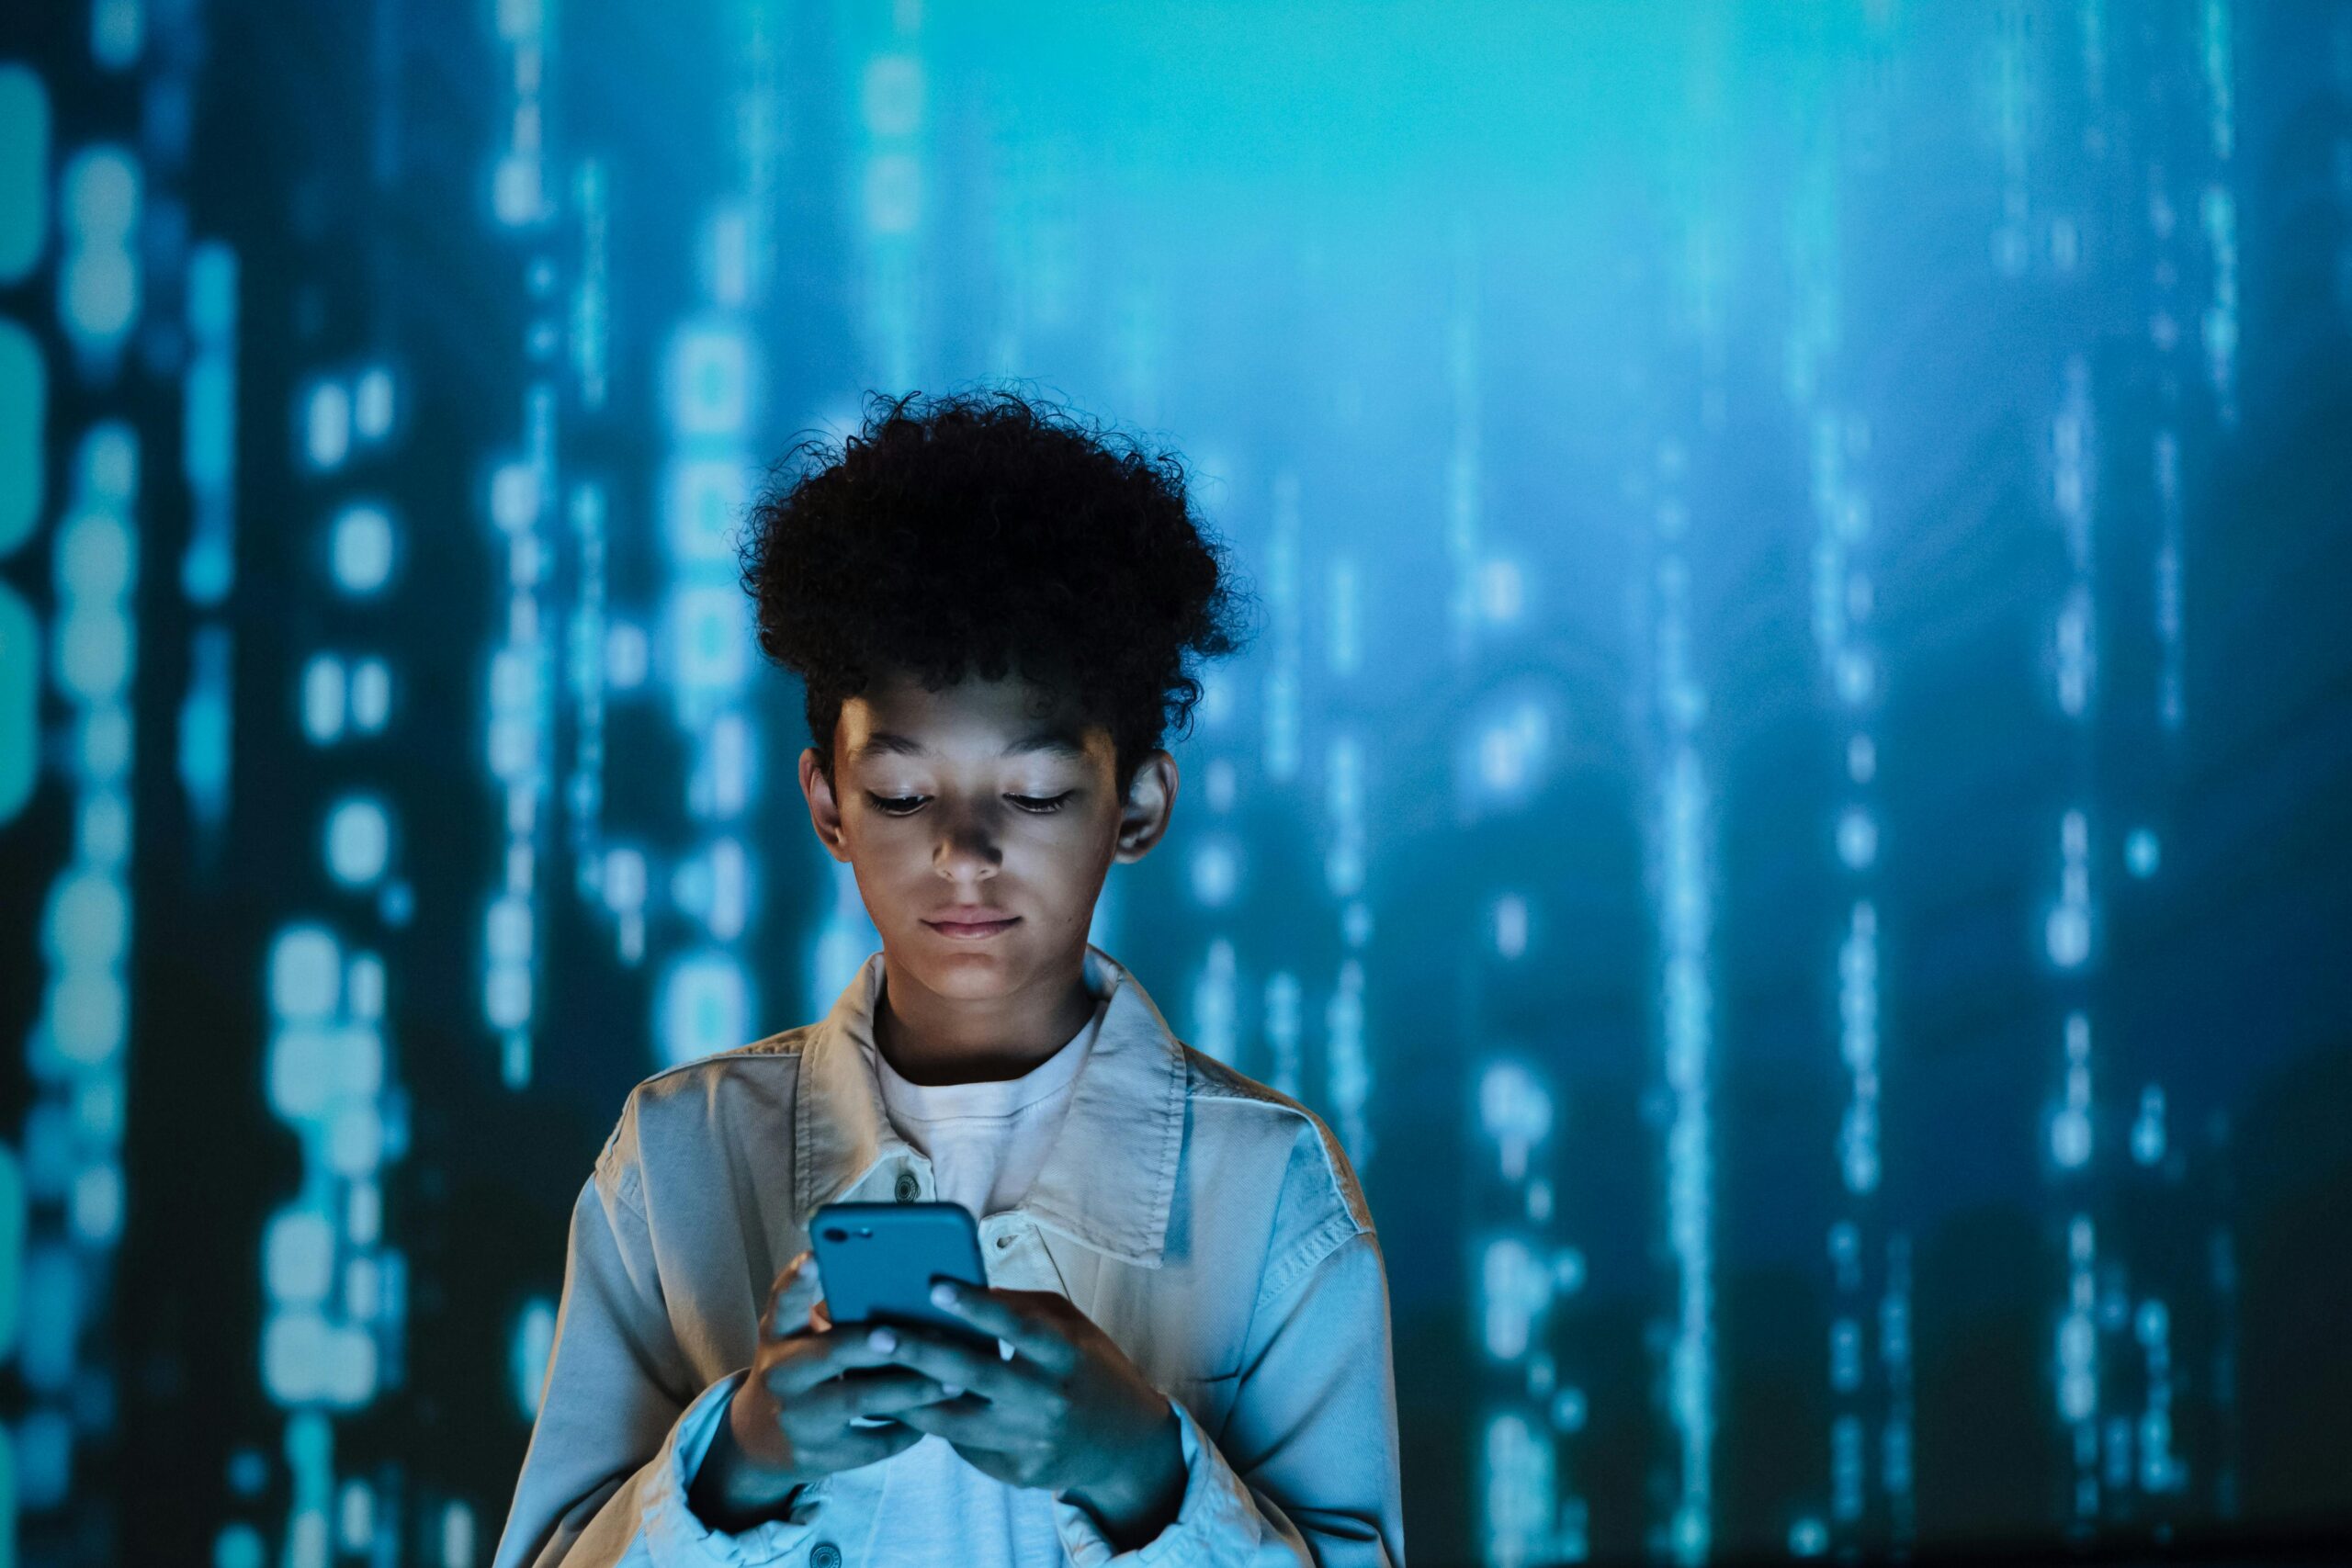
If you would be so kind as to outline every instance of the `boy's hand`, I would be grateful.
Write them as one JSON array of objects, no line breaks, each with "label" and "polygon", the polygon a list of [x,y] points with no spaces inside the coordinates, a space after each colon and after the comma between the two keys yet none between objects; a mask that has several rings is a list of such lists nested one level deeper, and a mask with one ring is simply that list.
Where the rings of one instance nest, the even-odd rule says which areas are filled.
[{"label": "boy's hand", "polygon": [[1012,1485],[1053,1489],[1092,1514],[1118,1551],[1146,1544],[1176,1517],[1185,1481],[1181,1438],[1172,1405],[1111,1338],[1065,1298],[1049,1292],[981,1288],[943,1280],[933,1285],[933,1300],[983,1333],[1011,1344],[1014,1357],[1005,1360],[996,1346],[928,1325],[895,1325],[876,1332],[877,1358],[922,1375],[930,1388],[958,1387],[967,1392],[940,1403],[911,1399],[894,1412],[904,1427],[945,1437],[974,1467]]},{"label": "boy's hand", "polygon": [[775,1516],[793,1488],[833,1472],[876,1462],[919,1442],[924,1433],[896,1420],[877,1427],[852,1427],[854,1416],[897,1417],[913,1407],[952,1397],[933,1378],[873,1348],[862,1328],[837,1329],[812,1305],[808,1324],[788,1326],[780,1321],[783,1302],[803,1269],[814,1267],[810,1254],[804,1250],[780,1271],[761,1315],[760,1339],[749,1373],[736,1392],[689,1490],[689,1506],[712,1527],[734,1532]]}]

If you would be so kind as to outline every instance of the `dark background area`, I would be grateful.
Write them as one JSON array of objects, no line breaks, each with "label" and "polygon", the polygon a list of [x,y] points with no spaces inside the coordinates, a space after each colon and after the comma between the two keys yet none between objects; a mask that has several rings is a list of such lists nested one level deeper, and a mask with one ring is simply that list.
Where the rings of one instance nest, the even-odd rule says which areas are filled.
[{"label": "dark background area", "polygon": [[[1165,852],[1116,874],[1095,928],[1188,1039],[1316,1108],[1357,1161],[1391,1271],[1410,1554],[1421,1563],[2329,1553],[2352,1528],[2352,3],[2209,0],[1544,6],[854,4],[74,0],[0,17],[0,463],[34,456],[20,535],[0,505],[0,744],[33,760],[30,789],[1,806],[0,1160],[0,1516],[22,1562],[487,1562],[527,1438],[571,1203],[632,1083],[821,1012],[872,936],[793,788],[799,690],[752,656],[715,528],[797,434],[849,429],[861,395],[1013,377],[1182,451],[1266,614],[1175,749],[1185,786]],[[334,942],[332,1042],[308,1041],[288,931]],[[110,500],[96,458],[129,444],[136,483]]]}]

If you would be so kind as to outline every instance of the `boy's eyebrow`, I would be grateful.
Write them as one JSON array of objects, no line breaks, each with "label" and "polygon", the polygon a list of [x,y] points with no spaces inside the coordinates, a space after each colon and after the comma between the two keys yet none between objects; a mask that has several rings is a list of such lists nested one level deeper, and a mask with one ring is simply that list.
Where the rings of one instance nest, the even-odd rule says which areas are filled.
[{"label": "boy's eyebrow", "polygon": [[[1040,730],[1011,742],[1001,755],[1012,756],[1044,751],[1065,755],[1075,760],[1083,760],[1087,754],[1081,740],[1067,728]],[[875,730],[853,751],[853,761],[872,753],[884,752],[913,756],[928,754],[928,748],[914,738],[894,732]]]}]

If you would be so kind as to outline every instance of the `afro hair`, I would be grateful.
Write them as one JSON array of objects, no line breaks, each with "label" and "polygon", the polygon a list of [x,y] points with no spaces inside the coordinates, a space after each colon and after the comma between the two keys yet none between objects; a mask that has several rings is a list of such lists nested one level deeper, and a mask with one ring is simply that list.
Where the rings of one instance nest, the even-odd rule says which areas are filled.
[{"label": "afro hair", "polygon": [[1229,653],[1241,644],[1240,605],[1220,543],[1202,528],[1189,502],[1182,461],[1042,400],[1001,389],[930,398],[870,396],[865,426],[836,445],[811,439],[794,446],[749,514],[740,547],[763,651],[805,682],[807,722],[829,779],[841,706],[880,671],[905,671],[936,692],[973,672],[992,681],[1012,673],[1076,696],[1082,714],[1110,731],[1122,798],[1138,764],[1172,726],[1185,731],[1203,690],[1193,671],[1198,659]]}]

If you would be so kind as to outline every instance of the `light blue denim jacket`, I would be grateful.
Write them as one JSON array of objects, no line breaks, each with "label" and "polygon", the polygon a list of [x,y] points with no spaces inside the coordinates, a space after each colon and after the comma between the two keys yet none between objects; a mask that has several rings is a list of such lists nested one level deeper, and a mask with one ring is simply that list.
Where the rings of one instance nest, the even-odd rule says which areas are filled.
[{"label": "light blue denim jacket", "polygon": [[[978,1224],[990,1285],[1060,1292],[1109,1335],[1175,1405],[1188,1475],[1176,1519],[1146,1545],[1117,1555],[1084,1511],[1057,1495],[1053,1508],[1068,1558],[1081,1568],[1306,1563],[1402,1568],[1400,1477],[1387,1287],[1370,1213],[1347,1158],[1323,1122],[1297,1103],[1183,1044],[1125,969],[1090,944],[1088,981],[1111,998],[1057,1139],[1025,1199]],[[754,1353],[759,1314],[776,1273],[807,1245],[809,1218],[825,1201],[932,1199],[932,1165],[890,1126],[866,1052],[885,956],[876,952],[821,1021],[658,1074],[634,1089],[575,1206],[552,1354],[495,1568],[648,1563],[666,1568],[759,1564],[858,1568],[888,1461],[829,1475],[797,1493],[790,1516],[730,1535],[708,1529],[686,1507],[686,1487]],[[821,1286],[805,1270],[782,1321],[801,1324]]]}]

